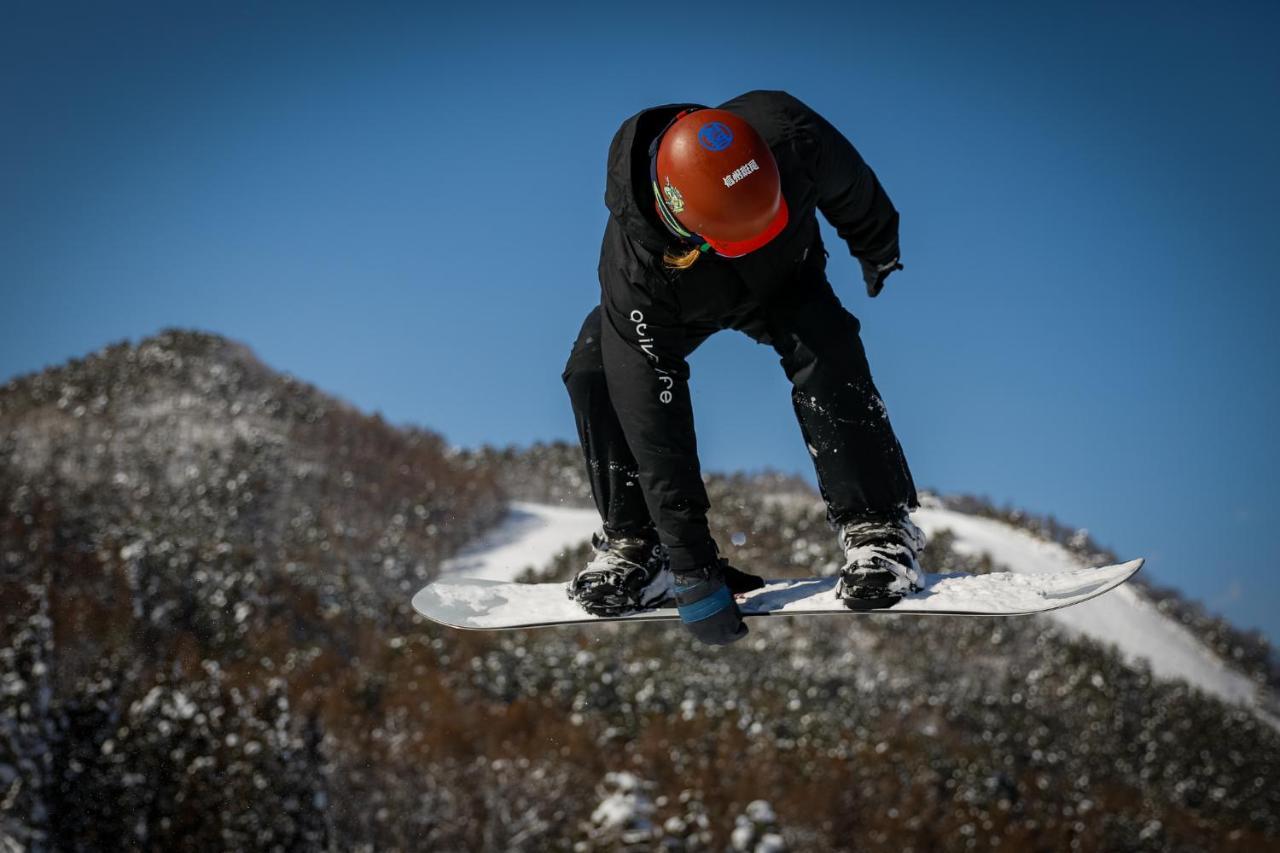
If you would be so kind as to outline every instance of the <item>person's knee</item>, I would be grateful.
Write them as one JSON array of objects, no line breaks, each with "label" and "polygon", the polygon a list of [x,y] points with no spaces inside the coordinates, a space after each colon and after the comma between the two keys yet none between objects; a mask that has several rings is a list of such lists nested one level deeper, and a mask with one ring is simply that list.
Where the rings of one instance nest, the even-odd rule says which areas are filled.
[{"label": "person's knee", "polygon": [[570,358],[562,374],[562,379],[571,398],[576,399],[585,399],[605,387],[605,376],[602,361],[579,357],[576,352]]},{"label": "person's knee", "polygon": [[576,388],[588,388],[598,382],[603,382],[603,361],[600,340],[601,323],[600,316],[600,308],[597,306],[587,315],[562,373],[562,379],[572,395]]},{"label": "person's knee", "polygon": [[834,323],[820,330],[810,329],[803,333],[794,333],[785,337],[777,348],[784,367],[792,381],[801,386],[822,385],[858,385],[870,379],[870,372],[855,317],[845,312],[846,321]]},{"label": "person's knee", "polygon": [[861,324],[858,318],[836,301],[829,304],[813,304],[796,319],[795,328],[799,334],[817,341],[844,341],[860,339]]}]

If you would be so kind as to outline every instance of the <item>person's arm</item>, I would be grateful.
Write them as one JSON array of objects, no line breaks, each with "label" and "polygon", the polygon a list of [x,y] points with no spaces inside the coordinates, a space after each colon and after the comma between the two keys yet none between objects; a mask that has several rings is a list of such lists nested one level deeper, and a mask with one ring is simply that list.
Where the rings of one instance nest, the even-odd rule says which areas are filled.
[{"label": "person's arm", "polygon": [[800,108],[797,117],[798,129],[806,139],[807,151],[818,194],[818,207],[848,246],[853,257],[872,262],[885,262],[898,256],[898,237],[899,215],[873,171],[845,136],[818,113],[797,101]]},{"label": "person's arm", "polygon": [[899,214],[873,171],[846,137],[823,117],[795,98],[791,111],[802,153],[808,161],[818,194],[818,207],[847,245],[850,252],[861,264],[869,295],[876,296],[890,272],[899,268]]}]

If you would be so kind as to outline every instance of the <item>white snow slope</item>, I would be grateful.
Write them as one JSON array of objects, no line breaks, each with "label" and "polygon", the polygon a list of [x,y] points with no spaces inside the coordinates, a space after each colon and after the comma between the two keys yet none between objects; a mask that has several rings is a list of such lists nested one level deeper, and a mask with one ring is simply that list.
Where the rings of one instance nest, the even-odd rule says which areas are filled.
[{"label": "white snow slope", "polygon": [[[1070,630],[1114,646],[1127,661],[1146,660],[1157,677],[1183,680],[1230,703],[1245,703],[1277,727],[1280,722],[1262,709],[1257,686],[1242,673],[1231,667],[1181,625],[1161,613],[1132,586],[1125,585],[1088,602],[1045,614]],[[1001,522],[933,506],[920,509],[912,517],[928,534],[947,528],[955,535],[954,549],[974,554],[989,553],[994,561],[1018,573],[1032,574],[1077,569],[1086,565],[1061,545],[1039,539],[1027,532]]]},{"label": "white snow slope", "polygon": [[590,538],[592,532],[600,529],[600,517],[594,509],[568,508],[528,503],[513,502],[509,506],[508,515],[500,525],[475,541],[460,553],[442,564],[442,572],[495,580],[512,581],[526,568],[543,569],[558,555]]},{"label": "white snow slope", "polygon": [[[1230,703],[1244,703],[1274,726],[1280,727],[1280,721],[1265,709],[1257,687],[1244,675],[1227,664],[1181,625],[1160,613],[1131,586],[1123,586],[1093,601],[1045,614],[1070,630],[1115,646],[1127,661],[1145,660],[1157,677],[1183,680]],[[599,528],[599,518],[594,509],[579,509],[529,503],[511,503],[508,519],[443,566],[444,572],[497,580],[513,580],[524,568],[543,568],[558,554],[589,539],[591,533]],[[1036,574],[1082,568],[1086,565],[1061,546],[1001,522],[957,512],[932,504],[912,514],[917,524],[929,534],[948,528],[954,536],[953,548],[975,554],[988,553],[995,562],[1019,573]],[[767,567],[752,567],[767,575]]]}]

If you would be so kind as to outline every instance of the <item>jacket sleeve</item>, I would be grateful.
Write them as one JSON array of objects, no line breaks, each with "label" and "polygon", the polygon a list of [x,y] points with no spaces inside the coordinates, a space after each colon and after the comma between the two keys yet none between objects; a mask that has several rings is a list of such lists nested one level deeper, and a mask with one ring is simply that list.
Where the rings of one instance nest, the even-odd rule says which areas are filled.
[{"label": "jacket sleeve", "polygon": [[848,246],[853,257],[873,263],[883,263],[899,256],[899,215],[875,174],[844,135],[819,114],[796,99],[791,98],[794,125],[800,150],[808,161],[817,191],[818,207]]},{"label": "jacket sleeve", "polygon": [[688,384],[689,370],[686,358],[701,338],[693,338],[665,306],[646,296],[646,289],[622,280],[605,281],[610,273],[602,269],[602,353],[608,391],[630,449],[637,462],[645,501],[663,544],[669,549],[673,571],[690,570],[713,561],[718,551],[709,531],[706,518],[709,503],[700,471]]}]

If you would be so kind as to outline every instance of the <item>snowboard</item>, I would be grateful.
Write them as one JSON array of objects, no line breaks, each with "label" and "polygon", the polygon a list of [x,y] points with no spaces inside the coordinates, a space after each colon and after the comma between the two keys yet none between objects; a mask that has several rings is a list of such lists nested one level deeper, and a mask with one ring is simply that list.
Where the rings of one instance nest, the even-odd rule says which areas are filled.
[{"label": "snowboard", "polygon": [[[878,614],[1012,616],[1044,612],[1075,605],[1106,593],[1128,580],[1144,565],[1142,558],[1120,564],[1050,573],[930,574],[924,590],[905,597],[887,609],[851,611],[836,597],[836,576],[768,580],[763,588],[735,597],[744,617],[788,615],[869,615]],[[614,621],[655,621],[680,619],[674,605],[612,617],[591,616],[567,596],[565,582],[528,584],[461,577],[444,577],[422,588],[412,599],[413,608],[428,619],[450,627],[474,630],[515,629]]]}]

